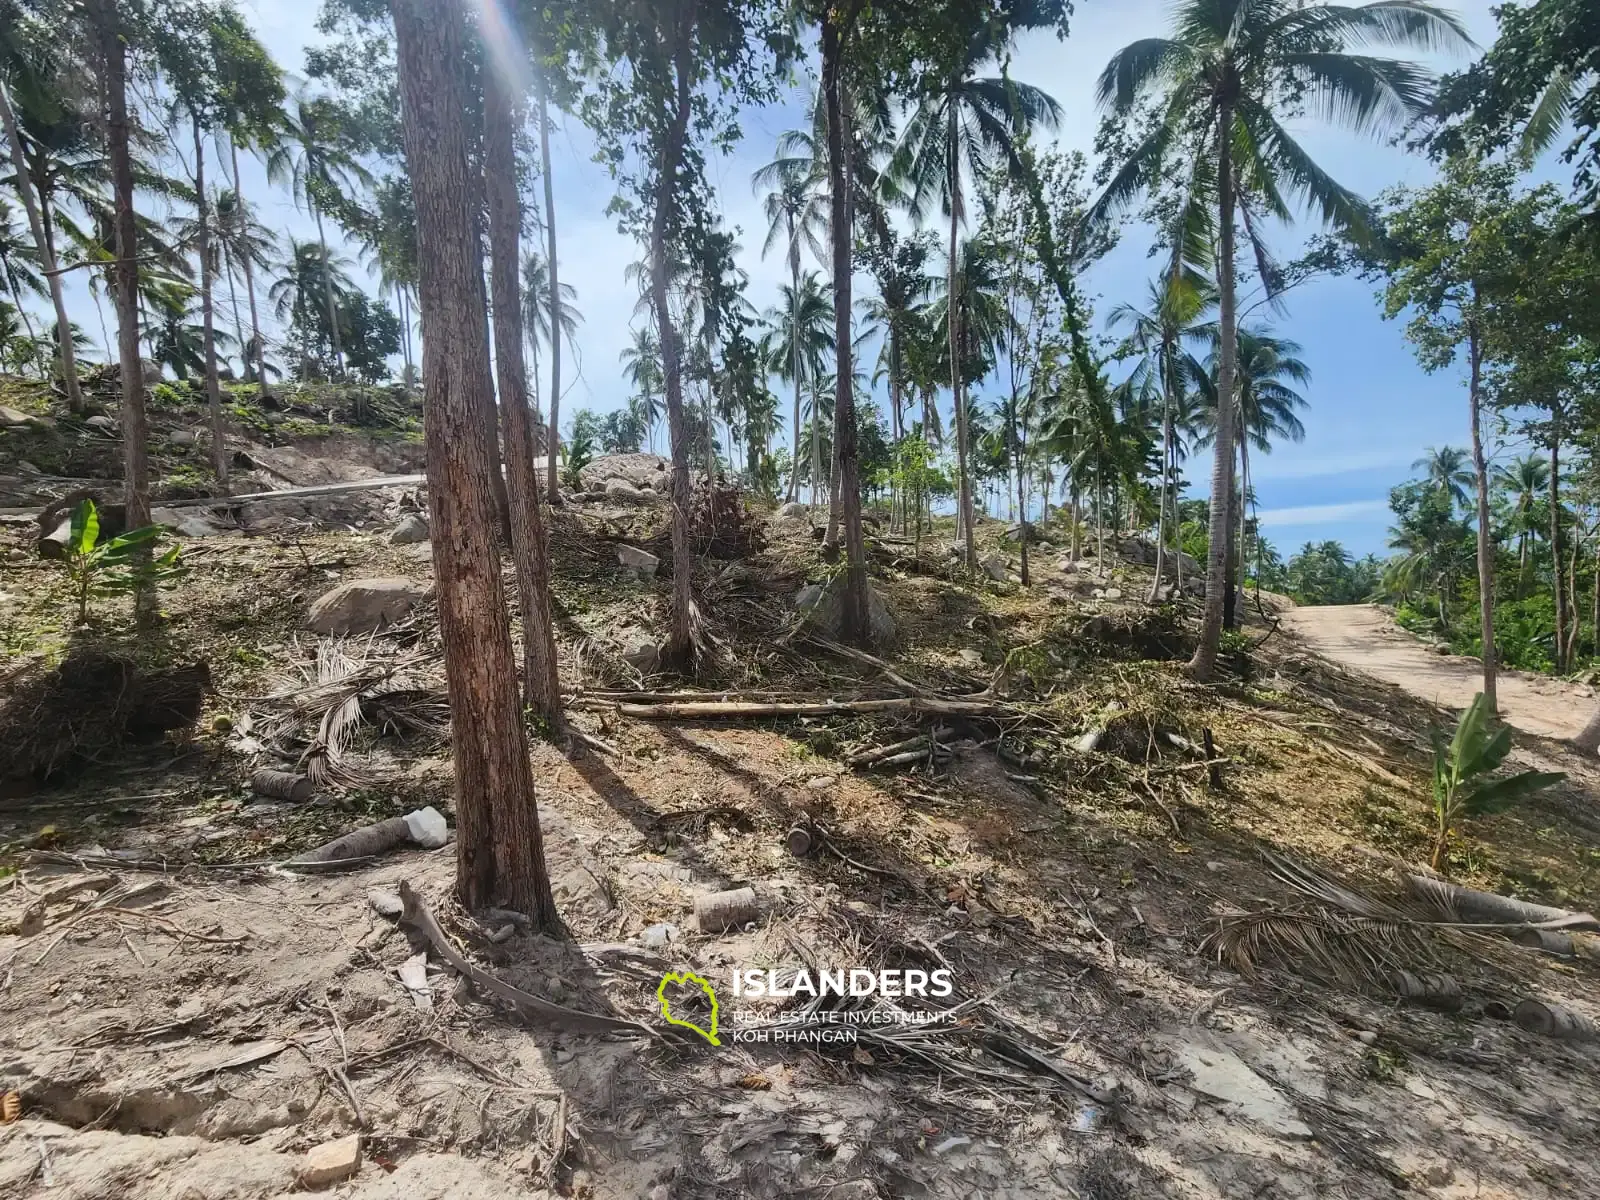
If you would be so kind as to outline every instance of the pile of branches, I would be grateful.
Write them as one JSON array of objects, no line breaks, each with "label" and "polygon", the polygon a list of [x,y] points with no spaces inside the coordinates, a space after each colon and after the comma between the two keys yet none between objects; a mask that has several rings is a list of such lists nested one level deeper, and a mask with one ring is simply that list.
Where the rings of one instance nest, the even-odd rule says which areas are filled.
[{"label": "pile of branches", "polygon": [[108,760],[122,745],[157,741],[168,731],[189,728],[197,721],[212,679],[205,661],[175,668],[151,669],[101,647],[79,646],[55,668],[12,679],[10,693],[0,708],[0,747],[4,747],[4,761],[0,765],[0,784],[14,785],[27,779],[40,784],[62,771]]},{"label": "pile of branches", "polygon": [[725,481],[702,478],[695,486],[690,503],[690,532],[691,544],[696,554],[724,560],[749,558],[763,549],[766,543],[765,525],[760,515],[751,511],[746,504],[742,489]]},{"label": "pile of branches", "polygon": [[240,731],[250,739],[246,749],[264,749],[295,764],[318,788],[363,786],[373,781],[352,752],[361,731],[417,739],[427,743],[441,743],[449,737],[449,710],[438,656],[416,650],[394,659],[377,659],[372,654],[373,642],[331,638],[318,643],[314,663],[300,666],[301,679],[267,695],[251,698],[252,711]]}]

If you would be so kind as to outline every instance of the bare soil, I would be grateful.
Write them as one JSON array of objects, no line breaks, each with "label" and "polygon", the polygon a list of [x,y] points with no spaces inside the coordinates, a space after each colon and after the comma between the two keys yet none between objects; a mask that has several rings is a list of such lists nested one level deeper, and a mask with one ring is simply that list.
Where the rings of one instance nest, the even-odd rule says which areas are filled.
[{"label": "bare soil", "polygon": [[[532,762],[566,940],[530,935],[454,907],[452,849],[400,851],[370,866],[318,877],[273,865],[333,835],[426,803],[453,813],[446,746],[369,730],[349,760],[360,779],[302,806],[257,803],[241,784],[268,757],[244,724],[262,697],[311,669],[317,641],[303,629],[305,606],[335,582],[385,574],[431,579],[428,549],[353,531],[209,538],[164,606],[172,615],[153,654],[210,660],[217,688],[192,736],[120,750],[25,799],[0,801],[0,951],[0,1091],[17,1090],[22,1118],[0,1128],[0,1191],[13,1196],[270,1198],[291,1193],[307,1149],[359,1130],[366,1161],[334,1194],[355,1197],[1060,1197],[1118,1200],[1426,1196],[1515,1200],[1585,1195],[1600,1165],[1596,1046],[1542,1039],[1496,1017],[1497,1006],[1533,995],[1598,1020],[1593,966],[1518,950],[1451,956],[1466,1002],[1447,1014],[1316,978],[1306,957],[1262,953],[1251,973],[1219,959],[1212,938],[1228,913],[1303,914],[1316,907],[1264,865],[1269,848],[1381,898],[1428,841],[1423,745],[1442,709],[1280,634],[1230,661],[1236,673],[1215,687],[1196,687],[1176,667],[1192,636],[1192,611],[1095,598],[1096,588],[1143,596],[1149,576],[1121,560],[1065,571],[1062,552],[1033,553],[1034,589],[951,579],[944,530],[917,558],[890,540],[873,549],[873,577],[902,627],[892,670],[941,695],[987,693],[1007,714],[953,728],[950,760],[853,771],[847,756],[928,730],[913,717],[684,724],[622,717],[607,691],[691,685],[631,674],[619,651],[663,623],[667,578],[639,581],[616,563],[615,542],[661,547],[664,509],[568,504],[552,522],[558,630],[574,725],[611,748],[574,757],[536,740]],[[721,987],[734,966],[951,969],[962,1018],[914,1050],[882,1042],[816,1047],[673,1041],[661,1036],[654,994],[665,970],[694,970]],[[900,689],[878,669],[803,640],[786,598],[829,571],[805,527],[774,521],[768,548],[742,561],[696,564],[714,650],[700,687],[816,697],[887,696]],[[1472,824],[1450,862],[1457,879],[1549,903],[1591,909],[1600,890],[1596,771],[1555,741],[1526,738],[1517,755],[1570,772],[1569,782],[1517,810]],[[413,885],[466,956],[503,980],[554,1003],[651,1024],[650,1038],[566,1034],[465,987],[435,960],[424,997],[398,977],[416,949],[369,897]],[[10,659],[0,679],[89,635],[117,642],[124,613],[109,601],[88,633],[63,627],[53,574],[16,533],[6,551]],[[697,932],[691,910],[697,894],[749,883],[763,899],[762,920],[721,935]],[[426,653],[437,639],[428,613],[366,646],[373,662]],[[785,834],[805,821],[826,833],[822,850],[794,859]],[[778,1012],[723,995],[725,1027]],[[1223,759],[1219,789],[1194,751],[1207,729]],[[1106,730],[1094,751],[1072,748],[1090,728]],[[1001,548],[999,523],[984,524],[985,552]],[[85,879],[95,890],[38,903]]]}]

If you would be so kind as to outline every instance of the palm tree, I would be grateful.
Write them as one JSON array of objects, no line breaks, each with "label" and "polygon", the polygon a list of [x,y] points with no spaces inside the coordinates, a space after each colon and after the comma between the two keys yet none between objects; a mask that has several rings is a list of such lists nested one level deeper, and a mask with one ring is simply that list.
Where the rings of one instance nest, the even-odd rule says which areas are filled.
[{"label": "palm tree", "polygon": [[[800,477],[801,411],[799,400],[804,385],[811,386],[813,394],[824,369],[824,359],[835,347],[835,315],[831,296],[817,272],[806,272],[800,277],[798,290],[787,286],[780,288],[781,303],[768,310],[764,317],[767,329],[760,344],[774,374],[793,385],[796,399],[794,452],[788,495],[797,498]],[[813,421],[811,444],[812,505],[816,503],[817,482],[821,472],[822,443],[819,431]]]},{"label": "palm tree", "polygon": [[1196,322],[1210,297],[1199,290],[1172,287],[1170,279],[1149,284],[1146,308],[1142,311],[1128,302],[1118,306],[1108,315],[1108,329],[1128,328],[1116,357],[1134,356],[1138,360],[1127,383],[1149,403],[1159,398],[1162,421],[1162,455],[1155,572],[1150,598],[1154,603],[1164,574],[1169,504],[1175,506],[1174,484],[1177,472],[1178,434],[1177,420],[1181,395],[1205,372],[1196,358],[1182,347],[1201,332]]},{"label": "palm tree", "polygon": [[[753,173],[752,184],[758,193],[766,189],[762,207],[769,226],[762,248],[763,258],[781,239],[791,276],[788,292],[791,328],[802,326],[799,313],[792,307],[801,303],[801,249],[803,244],[818,262],[826,262],[827,208],[814,154],[814,139],[799,131],[789,131],[779,137],[775,159]],[[793,384],[793,428],[795,459],[799,459],[802,370],[798,357],[801,351],[800,339],[790,339],[791,359],[785,377]],[[790,473],[788,500],[796,500],[798,471]]]},{"label": "palm tree", "polygon": [[[552,305],[550,295],[550,273],[547,266],[548,260],[538,246],[530,246],[524,255],[522,266],[523,300],[523,321],[530,354],[529,389],[536,415],[538,410],[539,349],[541,345],[551,345],[551,316],[553,311],[558,313],[562,337],[570,343],[576,338],[578,328],[584,321],[583,315],[576,305],[576,289],[569,283],[559,282],[560,305]],[[553,446],[559,415],[559,397],[552,396],[548,429]]]},{"label": "palm tree", "polygon": [[1529,454],[1514,461],[1509,468],[1503,467],[1497,471],[1497,481],[1512,506],[1508,524],[1516,532],[1518,544],[1518,573],[1517,598],[1522,599],[1526,592],[1529,567],[1531,538],[1538,536],[1543,526],[1535,509],[1549,486],[1549,464],[1541,454]]},{"label": "palm tree", "polygon": [[1466,507],[1469,503],[1469,489],[1475,487],[1476,480],[1467,452],[1455,447],[1445,446],[1440,448],[1429,447],[1425,455],[1413,462],[1412,469],[1424,472],[1427,481],[1454,504]]},{"label": "palm tree", "polygon": [[288,186],[298,206],[303,204],[315,220],[323,265],[322,278],[336,377],[343,376],[343,360],[336,301],[323,218],[324,210],[332,196],[347,195],[358,185],[371,186],[372,175],[359,162],[349,134],[331,101],[314,96],[302,87],[285,108],[283,133],[267,154],[268,182]]},{"label": "palm tree", "polygon": [[977,568],[967,464],[969,444],[961,369],[963,336],[961,328],[959,229],[966,213],[962,171],[974,174],[997,157],[1021,172],[1019,149],[1032,126],[1054,129],[1059,124],[1060,108],[1046,92],[1003,76],[978,76],[976,72],[1008,55],[1010,33],[988,22],[973,36],[949,78],[920,97],[907,123],[891,172],[904,181],[907,205],[914,218],[920,221],[936,201],[949,218],[946,289],[958,302],[946,306],[950,375],[957,429],[958,466],[961,477],[958,502],[965,533],[965,564],[969,573]]},{"label": "palm tree", "polygon": [[625,375],[636,390],[634,399],[638,402],[638,415],[647,433],[652,453],[655,449],[654,431],[662,415],[664,382],[659,345],[655,334],[647,327],[633,329],[633,342],[619,354]]},{"label": "palm tree", "polygon": [[374,207],[370,210],[363,209],[357,233],[364,247],[362,265],[378,276],[381,291],[393,293],[401,324],[401,346],[405,367],[405,386],[410,389],[415,383],[415,365],[412,338],[412,311],[416,306],[419,273],[415,205],[409,186],[399,179],[389,176],[373,188]]},{"label": "palm tree", "polygon": [[[1422,0],[1384,0],[1359,6],[1302,5],[1291,0],[1183,0],[1173,13],[1173,37],[1137,40],[1113,56],[1098,81],[1099,103],[1130,118],[1148,96],[1158,100],[1154,125],[1113,176],[1091,217],[1122,208],[1174,170],[1174,157],[1211,158],[1216,168],[1205,172],[1215,199],[1220,338],[1218,392],[1235,395],[1237,366],[1236,211],[1253,204],[1280,218],[1291,215],[1285,192],[1318,211],[1324,221],[1364,238],[1371,233],[1369,211],[1362,201],[1323,172],[1278,120],[1284,106],[1306,107],[1358,132],[1379,133],[1420,114],[1432,99],[1432,75],[1411,63],[1344,52],[1348,44],[1377,44],[1435,50],[1472,46],[1459,21]],[[1197,678],[1208,679],[1213,672],[1223,624],[1234,438],[1232,405],[1221,409],[1213,463],[1207,598],[1202,636],[1190,665]]]},{"label": "palm tree", "polygon": [[313,375],[312,356],[326,335],[331,346],[337,344],[331,333],[331,325],[325,327],[317,308],[328,296],[336,313],[339,297],[355,289],[349,274],[350,262],[341,256],[328,254],[320,244],[291,239],[288,258],[283,273],[271,285],[268,294],[278,320],[289,326],[301,347],[301,379]]},{"label": "palm tree", "polygon": [[[229,282],[237,340],[243,351],[244,378],[255,379],[255,372],[264,373],[264,341],[261,332],[254,288],[255,272],[271,270],[278,250],[277,235],[257,220],[253,209],[237,191],[230,188],[219,192],[215,207],[215,230]],[[236,273],[241,273],[245,279],[250,311],[250,337],[246,338],[239,312],[234,280]]]}]

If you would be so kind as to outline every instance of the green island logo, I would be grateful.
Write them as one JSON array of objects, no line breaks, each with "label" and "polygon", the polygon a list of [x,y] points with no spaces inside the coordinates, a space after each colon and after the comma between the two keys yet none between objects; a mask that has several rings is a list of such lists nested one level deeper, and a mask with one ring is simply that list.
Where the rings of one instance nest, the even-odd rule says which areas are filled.
[{"label": "green island logo", "polygon": [[[657,989],[657,995],[662,1017],[669,1024],[694,1030],[715,1046],[720,1046],[721,1042],[717,1036],[719,1004],[714,991],[706,980],[691,972],[674,972],[664,975]],[[681,986],[696,985],[703,991],[710,1001],[709,1030],[694,1022],[676,1017],[672,1014],[670,1001],[666,993],[669,984]]]}]

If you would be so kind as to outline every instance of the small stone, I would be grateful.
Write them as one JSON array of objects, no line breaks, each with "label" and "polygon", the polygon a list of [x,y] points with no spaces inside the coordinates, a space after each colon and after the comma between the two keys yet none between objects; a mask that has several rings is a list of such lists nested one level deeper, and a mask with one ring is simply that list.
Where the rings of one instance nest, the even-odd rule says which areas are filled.
[{"label": "small stone", "polygon": [[606,484],[604,493],[607,499],[635,503],[649,499],[650,494],[640,489],[627,481],[618,479],[611,479]]},{"label": "small stone", "polygon": [[626,572],[642,580],[654,577],[657,573],[659,566],[658,556],[640,548],[625,544],[619,544],[616,551],[618,562]]},{"label": "small stone", "polygon": [[806,505],[797,501],[791,501],[781,506],[776,514],[779,519],[789,520],[793,519],[806,520],[810,516]]},{"label": "small stone", "polygon": [[1124,592],[1119,588],[1112,587],[1105,590],[1104,595],[1104,599],[1111,601],[1118,601],[1124,598]]},{"label": "small stone", "polygon": [[369,906],[378,914],[387,918],[398,918],[403,911],[403,903],[397,893],[375,889],[368,892],[367,897]]},{"label": "small stone", "polygon": [[430,537],[430,530],[427,520],[420,514],[412,513],[404,517],[390,535],[390,542],[397,545],[412,544],[427,542]]},{"label": "small stone", "polygon": [[188,446],[196,444],[198,440],[197,434],[189,430],[175,430],[168,435],[167,440],[170,445],[177,446]]},{"label": "small stone", "polygon": [[323,1188],[347,1179],[358,1171],[361,1163],[361,1138],[358,1133],[319,1145],[308,1152],[299,1173],[300,1183],[309,1188]]},{"label": "small stone", "polygon": [[807,787],[814,791],[823,791],[833,787],[836,781],[833,776],[822,775],[811,778],[807,782]]},{"label": "small stone", "polygon": [[1054,553],[1055,549],[1054,545],[1048,541],[1041,541],[1036,548],[1039,553],[1045,554]]},{"label": "small stone", "polygon": [[336,636],[366,633],[395,623],[409,616],[428,591],[424,584],[404,578],[372,578],[351,581],[331,589],[313,603],[308,614],[308,624],[315,632]]},{"label": "small stone", "polygon": [[676,926],[667,922],[660,922],[645,929],[640,936],[642,946],[647,950],[656,951],[664,949],[678,938],[678,930]]},{"label": "small stone", "polygon": [[97,414],[86,419],[85,426],[103,431],[109,431],[115,428],[113,418],[103,414]]},{"label": "small stone", "polygon": [[970,648],[963,648],[958,652],[958,656],[965,665],[972,666],[981,666],[983,662],[983,657],[980,651]]},{"label": "small stone", "polygon": [[1374,1031],[1366,1030],[1360,1030],[1353,1033],[1355,1039],[1368,1046],[1374,1045],[1378,1041],[1378,1036]]}]

